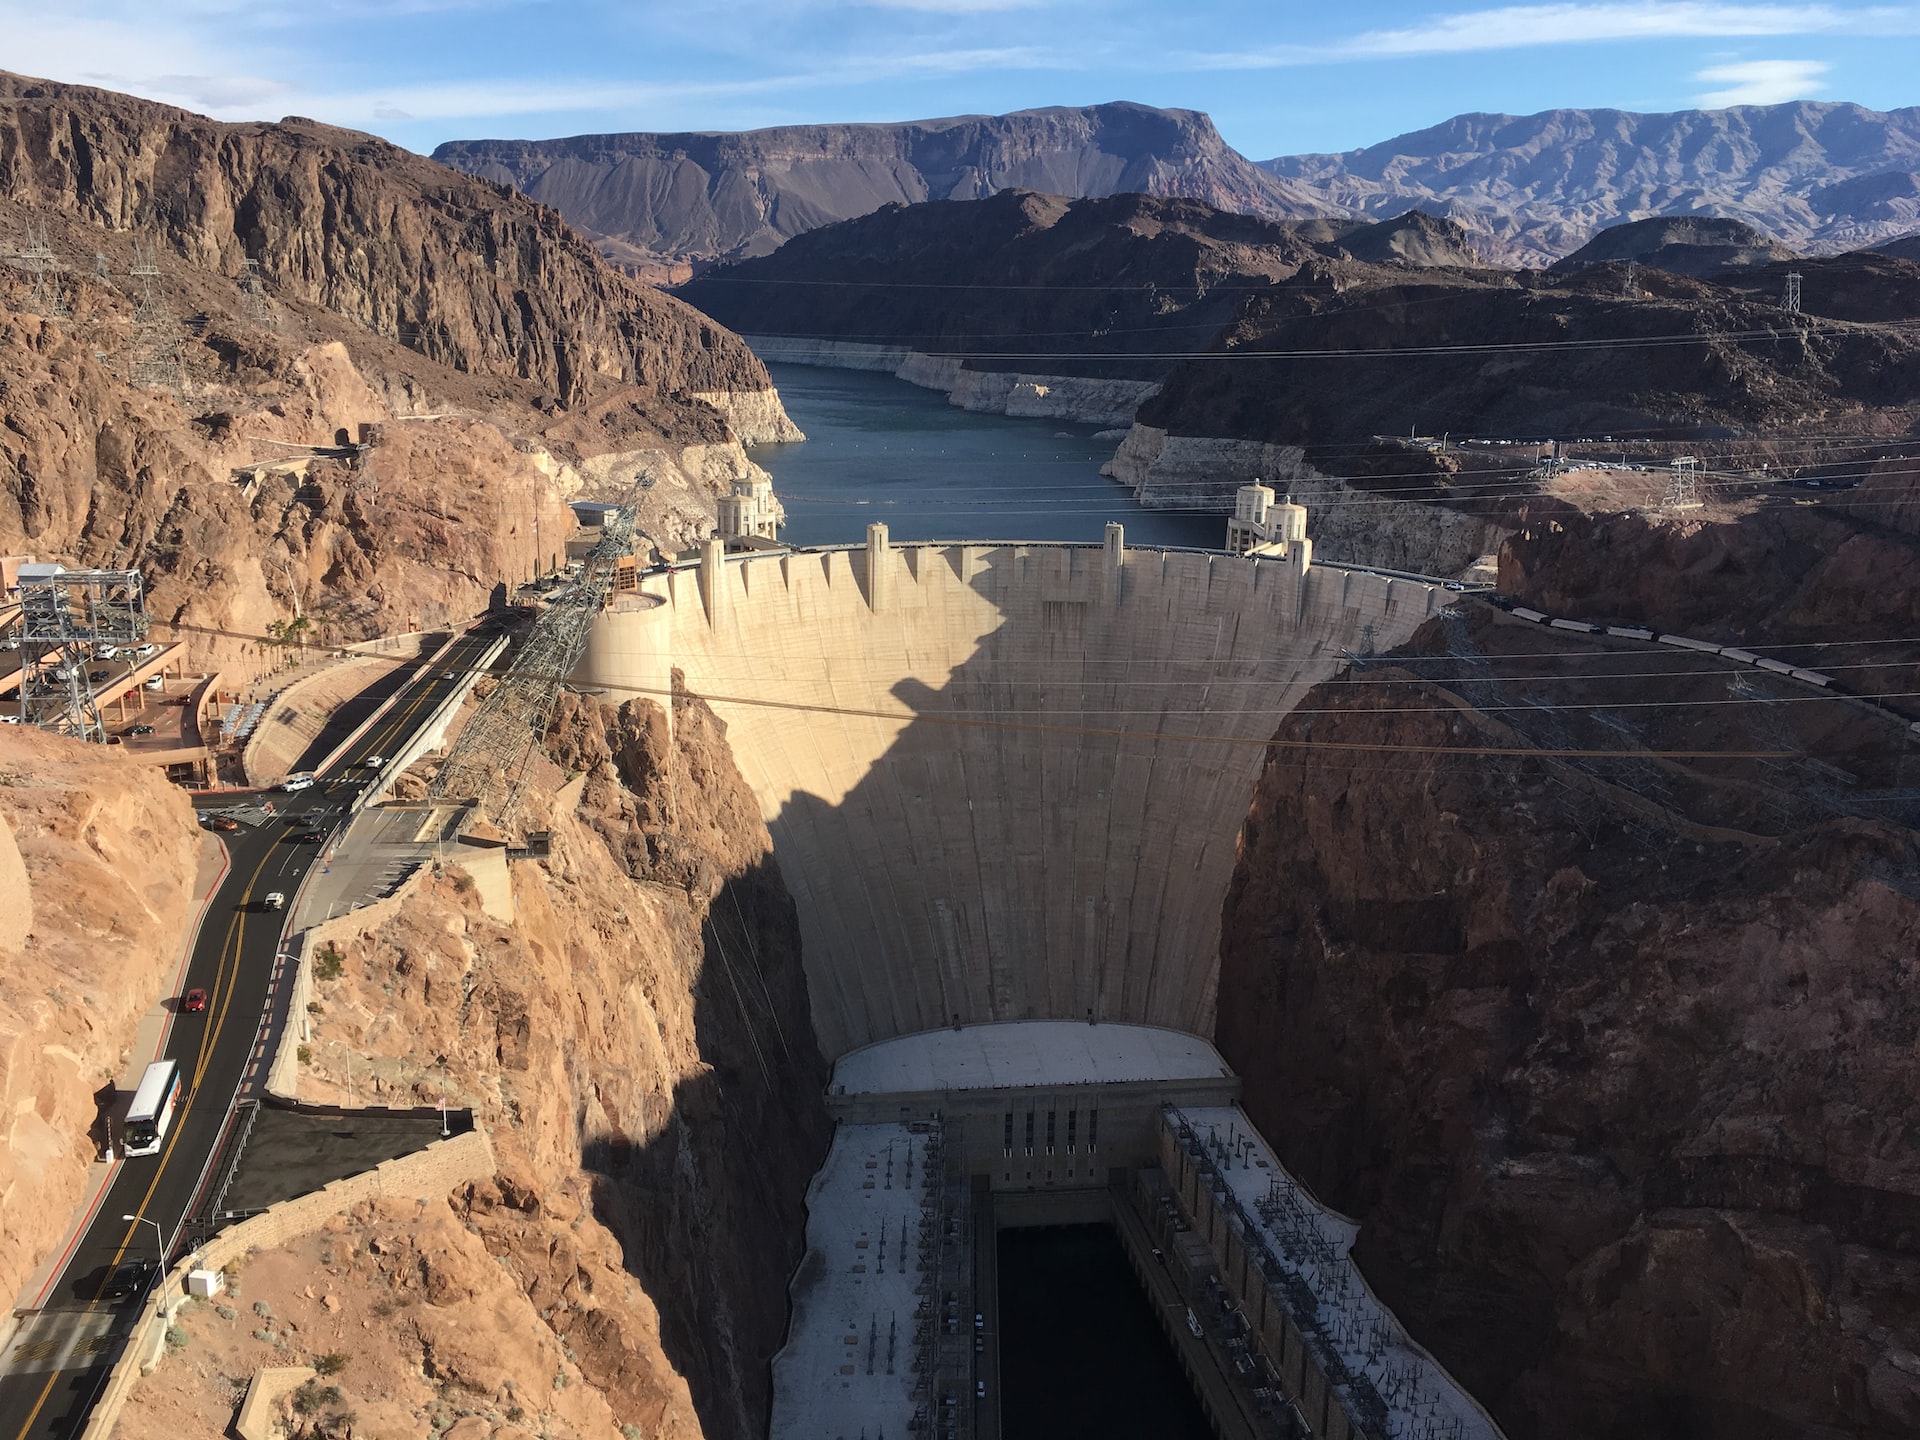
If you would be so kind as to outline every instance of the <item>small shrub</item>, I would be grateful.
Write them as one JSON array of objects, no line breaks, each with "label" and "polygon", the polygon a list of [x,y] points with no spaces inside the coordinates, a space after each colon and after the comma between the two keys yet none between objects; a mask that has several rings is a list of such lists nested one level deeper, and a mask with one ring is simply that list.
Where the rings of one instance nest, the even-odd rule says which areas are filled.
[{"label": "small shrub", "polygon": [[525,1418],[525,1412],[523,1408],[515,1403],[507,1407],[504,1413],[507,1420],[511,1423],[518,1424]]},{"label": "small shrub", "polygon": [[640,1426],[634,1423],[629,1422],[622,1425],[621,1430],[623,1440],[645,1440]]},{"label": "small shrub", "polygon": [[564,1371],[557,1370],[553,1378],[553,1389],[557,1391],[565,1389],[569,1383],[566,1375]]},{"label": "small shrub", "polygon": [[312,1416],[331,1406],[338,1405],[343,1399],[342,1391],[336,1386],[321,1386],[315,1381],[309,1381],[294,1392],[292,1403],[295,1412],[303,1416]]},{"label": "small shrub", "polygon": [[190,1342],[190,1335],[183,1327],[176,1325],[170,1325],[165,1332],[165,1344],[169,1350],[177,1352],[186,1349]]},{"label": "small shrub", "polygon": [[231,1321],[237,1318],[238,1311],[229,1305],[221,1304],[216,1306],[216,1313],[224,1320]]},{"label": "small shrub", "polygon": [[325,1014],[324,1006],[318,1001],[309,1001],[306,1006],[307,1013],[317,1016]]},{"label": "small shrub", "polygon": [[325,981],[337,980],[342,975],[344,966],[344,957],[334,944],[328,943],[316,952],[313,969],[316,978]]},{"label": "small shrub", "polygon": [[252,1331],[252,1338],[264,1344],[273,1344],[275,1336],[269,1327]]},{"label": "small shrub", "polygon": [[344,1352],[328,1352],[316,1357],[312,1364],[319,1375],[329,1377],[341,1373],[346,1367],[349,1358]]},{"label": "small shrub", "polygon": [[272,1318],[273,1310],[269,1302],[262,1300],[258,1300],[253,1303],[252,1310],[258,1316],[264,1318]]},{"label": "small shrub", "polygon": [[310,1064],[312,1059],[312,1050],[310,1045],[302,1044],[297,1046],[296,1055],[298,1062],[303,1065]]}]

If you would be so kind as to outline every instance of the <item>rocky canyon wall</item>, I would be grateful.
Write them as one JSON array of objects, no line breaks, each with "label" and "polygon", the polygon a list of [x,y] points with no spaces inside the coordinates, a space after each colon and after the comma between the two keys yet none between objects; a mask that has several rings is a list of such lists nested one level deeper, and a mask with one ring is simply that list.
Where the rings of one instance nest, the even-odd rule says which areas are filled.
[{"label": "rocky canyon wall", "polygon": [[[1821,1435],[1895,1437],[1920,1426],[1919,1148],[1912,1142],[1920,895],[1911,755],[1900,727],[1848,703],[1731,677],[1724,663],[1536,628],[1479,608],[1433,622],[1387,662],[1318,688],[1279,736],[1359,748],[1306,763],[1274,750],[1257,788],[1224,912],[1217,1042],[1244,1077],[1250,1114],[1321,1197],[1361,1221],[1360,1261],[1381,1296],[1520,1440],[1637,1435],[1751,1440]],[[1665,571],[1656,556],[1757,554],[1741,535],[1705,545],[1700,529],[1615,520],[1662,534],[1612,536],[1609,563],[1562,533],[1514,541],[1502,583],[1556,594],[1568,612],[1667,621],[1731,571]],[[1859,650],[1824,646],[1814,610],[1861,601],[1874,569],[1824,567],[1826,586],[1808,585],[1809,567],[1783,559],[1739,623],[1807,663],[1842,663]],[[1767,759],[1685,758],[1689,751],[1761,752]]]},{"label": "rocky canyon wall", "polygon": [[0,234],[44,236],[51,256],[44,284],[16,265],[0,272],[0,550],[70,563],[138,565],[146,573],[152,612],[194,648],[193,662],[240,672],[267,659],[256,640],[273,620],[309,619],[312,639],[343,642],[468,617],[498,591],[564,559],[569,497],[625,498],[643,473],[640,525],[665,548],[676,549],[711,529],[714,498],[751,469],[742,445],[796,437],[760,364],[739,339],[691,309],[611,271],[548,210],[364,136],[311,124],[227,126],[127,97],[0,74]]},{"label": "rocky canyon wall", "polygon": [[129,1059],[137,1023],[168,986],[190,932],[203,851],[190,800],[157,771],[127,765],[106,751],[35,731],[9,728],[0,762],[0,1044],[0,1174],[0,1293],[12,1298],[63,1233],[103,1139],[97,1129],[102,1089],[110,1091]]}]

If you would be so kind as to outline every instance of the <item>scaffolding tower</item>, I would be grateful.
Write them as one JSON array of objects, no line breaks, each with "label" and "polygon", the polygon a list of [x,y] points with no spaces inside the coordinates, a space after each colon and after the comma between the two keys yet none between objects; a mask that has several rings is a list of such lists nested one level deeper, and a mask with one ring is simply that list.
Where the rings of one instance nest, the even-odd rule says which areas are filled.
[{"label": "scaffolding tower", "polygon": [[1781,304],[1784,310],[1792,314],[1801,314],[1801,289],[1802,275],[1798,272],[1789,272],[1785,279],[1785,285]]},{"label": "scaffolding tower", "polygon": [[462,730],[429,789],[432,799],[469,799],[504,828],[509,827],[523,795],[532,753],[540,740],[559,688],[578,662],[616,578],[619,560],[630,553],[636,521],[631,506],[608,512],[600,540],[587,559],[577,583],[552,595],[508,668]]},{"label": "scaffolding tower", "polygon": [[179,335],[171,314],[155,285],[161,273],[154,248],[137,240],[134,244],[135,258],[129,273],[140,282],[140,293],[136,299],[131,338],[130,379],[135,386],[179,392],[183,383]]},{"label": "scaffolding tower", "polygon": [[134,645],[144,639],[148,628],[141,571],[114,569],[69,569],[56,565],[24,566],[18,582],[21,603],[19,701],[21,719],[40,728],[103,744],[106,732],[89,675],[96,647]]}]

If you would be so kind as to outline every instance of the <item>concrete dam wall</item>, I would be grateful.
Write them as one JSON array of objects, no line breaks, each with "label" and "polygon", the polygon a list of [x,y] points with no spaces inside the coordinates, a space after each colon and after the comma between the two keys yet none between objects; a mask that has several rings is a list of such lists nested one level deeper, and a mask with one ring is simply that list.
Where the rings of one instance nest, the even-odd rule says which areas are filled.
[{"label": "concrete dam wall", "polygon": [[724,556],[712,541],[700,565],[652,571],[599,620],[576,678],[616,703],[635,693],[663,697],[675,667],[728,725],[731,747],[763,810],[801,925],[814,1022],[824,1054],[956,1023],[1044,1018],[1128,1021],[1212,1034],[1220,911],[1264,742],[1307,688],[1334,673],[1346,648],[1387,648],[1402,641],[1443,599],[1434,585],[1311,563],[1302,545],[1287,559],[1124,549],[1114,526],[1107,546],[962,544],[889,547],[880,526],[866,547]]}]

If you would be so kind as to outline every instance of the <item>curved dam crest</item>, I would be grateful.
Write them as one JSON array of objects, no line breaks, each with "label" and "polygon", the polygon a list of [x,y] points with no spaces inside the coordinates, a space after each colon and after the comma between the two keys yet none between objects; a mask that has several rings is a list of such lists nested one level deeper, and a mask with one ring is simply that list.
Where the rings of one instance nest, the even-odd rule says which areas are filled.
[{"label": "curved dam crest", "polygon": [[866,547],[726,555],[711,541],[699,565],[655,570],[599,620],[575,678],[585,687],[665,697],[675,668],[726,722],[735,759],[758,798],[800,920],[813,1021],[829,1058],[893,1036],[982,1021],[1049,1019],[1125,1021],[1212,1034],[1221,907],[1265,741],[1306,690],[1336,672],[1344,649],[1394,647],[1435,611],[1439,586],[1311,562],[1307,545],[1282,559],[1124,548],[1116,525],[1104,546],[936,543],[893,548],[876,525]]}]

